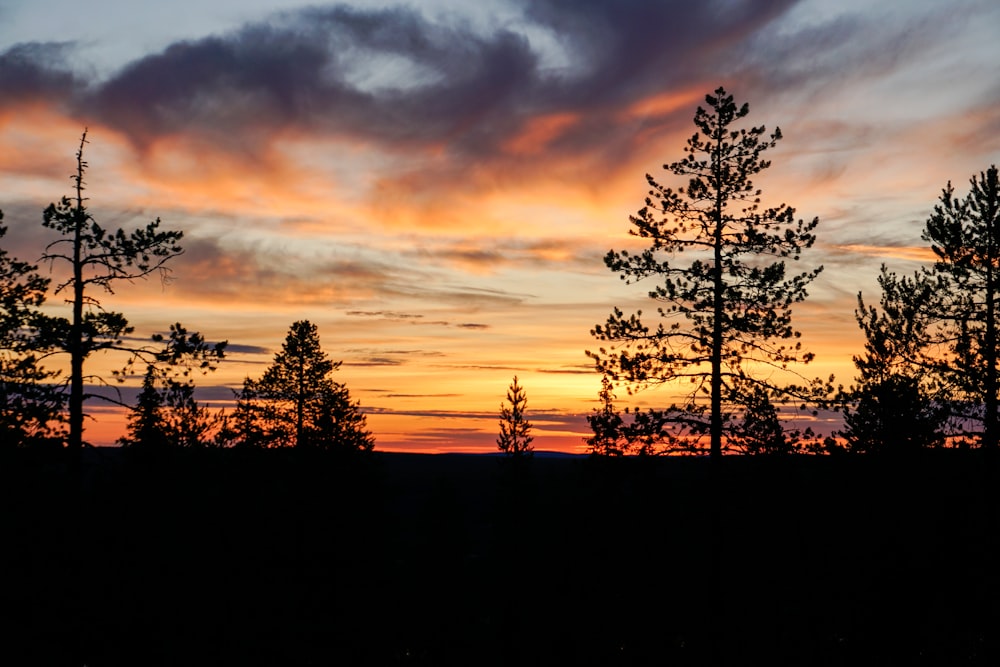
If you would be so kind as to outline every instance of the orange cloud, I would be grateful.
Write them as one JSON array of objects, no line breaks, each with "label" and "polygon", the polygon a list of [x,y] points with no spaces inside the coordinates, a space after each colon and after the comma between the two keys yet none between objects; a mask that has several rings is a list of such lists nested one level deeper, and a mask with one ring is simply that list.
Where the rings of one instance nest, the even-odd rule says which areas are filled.
[{"label": "orange cloud", "polygon": [[834,245],[830,247],[846,252],[889,259],[926,262],[931,263],[938,259],[929,247],[905,247],[879,246],[859,244],[847,244],[845,245]]},{"label": "orange cloud", "polygon": [[698,86],[693,86],[680,90],[671,90],[657,93],[639,100],[626,108],[619,116],[623,119],[633,119],[654,116],[664,116],[681,111],[685,111],[685,117],[692,106],[703,100],[705,91],[709,89],[706,84],[699,82]]},{"label": "orange cloud", "polygon": [[529,119],[525,124],[520,133],[508,140],[503,147],[506,152],[517,155],[530,155],[543,152],[548,145],[560,137],[570,128],[578,123],[581,118],[580,114],[564,112],[545,115]]},{"label": "orange cloud", "polygon": [[73,156],[84,128],[84,124],[65,115],[45,102],[25,102],[0,108],[0,145],[3,149],[0,153],[0,173],[4,174],[5,188],[4,196],[32,197],[38,196],[53,200],[69,190],[70,181],[68,177],[73,167]]}]

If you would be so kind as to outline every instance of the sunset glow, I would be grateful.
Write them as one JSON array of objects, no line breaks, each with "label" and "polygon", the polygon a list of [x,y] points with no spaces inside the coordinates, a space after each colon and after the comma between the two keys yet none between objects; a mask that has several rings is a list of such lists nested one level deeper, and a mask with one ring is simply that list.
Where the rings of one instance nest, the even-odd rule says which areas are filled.
[{"label": "sunset glow", "polygon": [[[499,405],[514,374],[526,390],[536,449],[582,452],[601,380],[583,351],[599,346],[588,331],[613,309],[655,311],[644,285],[625,286],[602,262],[607,250],[642,247],[628,235],[629,217],[644,204],[647,172],[676,187],[661,165],[681,159],[695,109],[719,84],[750,105],[749,123],[781,128],[784,138],[768,156],[774,163],[757,181],[767,201],[786,202],[803,218],[820,217],[816,245],[802,256],[803,267],[825,266],[793,317],[816,361],[799,371],[849,384],[862,342],[853,314],[859,290],[873,303],[880,264],[905,273],[934,258],[920,236],[926,218],[949,179],[964,194],[971,176],[1000,161],[999,4],[990,0],[890,3],[814,0],[766,2],[574,2],[503,0],[484,4],[430,0],[408,6],[357,0],[343,5],[183,0],[154,15],[140,3],[97,2],[86,13],[60,0],[0,4],[0,200],[11,254],[33,262],[52,238],[40,225],[43,207],[70,192],[74,151],[86,126],[89,209],[104,226],[129,228],[160,217],[164,228],[184,231],[184,254],[170,263],[170,281],[137,283],[100,297],[106,308],[123,311],[142,340],[178,321],[212,341],[229,340],[231,353],[218,371],[199,380],[204,401],[224,407],[245,377],[261,374],[296,319],[315,322],[328,355],[344,362],[336,377],[364,407],[378,449],[402,451],[495,451]],[[123,414],[91,404],[86,439],[111,445],[122,432]],[[622,404],[669,404],[671,387],[620,397]],[[122,359],[110,355],[89,360],[88,373],[120,368]],[[61,296],[50,296],[47,309],[66,315]]]}]

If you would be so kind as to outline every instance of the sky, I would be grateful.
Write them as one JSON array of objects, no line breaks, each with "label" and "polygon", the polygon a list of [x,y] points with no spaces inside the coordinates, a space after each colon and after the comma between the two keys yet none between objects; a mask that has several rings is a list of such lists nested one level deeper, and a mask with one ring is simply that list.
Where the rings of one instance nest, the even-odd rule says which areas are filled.
[{"label": "sky", "polygon": [[[780,127],[784,138],[769,154],[773,166],[756,179],[767,202],[787,202],[804,219],[820,218],[815,246],[802,255],[803,267],[825,267],[792,317],[815,361],[799,371],[849,384],[863,342],[853,316],[859,290],[874,302],[880,264],[908,273],[930,257],[919,234],[947,181],[964,196],[970,178],[1000,160],[1000,5],[993,0],[878,2],[847,0],[520,0],[318,3],[271,0],[175,0],[170,2],[0,0],[0,203],[9,231],[3,243],[18,258],[35,261],[52,237],[40,224],[43,207],[70,192],[75,150],[85,127],[89,208],[102,225],[127,229],[160,217],[163,228],[184,231],[184,254],[171,261],[171,278],[125,285],[101,298],[104,307],[125,313],[143,339],[177,321],[213,341],[229,340],[229,359],[199,383],[203,399],[220,406],[246,378],[262,374],[294,321],[305,319],[317,324],[324,349],[343,364],[336,376],[363,406],[378,449],[401,451],[494,451],[499,407],[514,374],[526,390],[536,449],[581,452],[601,381],[584,351],[599,346],[590,333],[613,309],[655,311],[643,285],[625,286],[602,262],[607,250],[641,248],[628,234],[630,216],[643,206],[647,172],[666,185],[682,185],[662,167],[682,157],[696,107],[720,84],[751,108],[747,124]],[[95,444],[110,444],[122,434],[122,414],[93,403],[85,437]],[[623,404],[665,406],[674,389],[666,387],[623,398]],[[91,358],[87,369],[103,374],[122,360]],[[65,312],[62,296],[51,296],[48,308]]]}]

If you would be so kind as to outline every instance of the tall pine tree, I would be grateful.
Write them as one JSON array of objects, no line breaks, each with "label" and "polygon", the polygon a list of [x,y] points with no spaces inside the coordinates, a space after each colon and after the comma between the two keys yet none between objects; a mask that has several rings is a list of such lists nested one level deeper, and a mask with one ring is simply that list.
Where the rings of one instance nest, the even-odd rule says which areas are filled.
[{"label": "tall pine tree", "polygon": [[65,264],[68,276],[54,288],[56,293],[69,292],[70,318],[53,318],[44,325],[52,337],[51,343],[70,356],[68,447],[78,450],[83,445],[85,388],[84,363],[94,352],[122,347],[123,338],[134,331],[123,314],[103,309],[94,292],[98,289],[111,294],[116,286],[166,270],[165,263],[182,252],[178,244],[183,234],[178,231],[161,231],[159,218],[128,233],[120,229],[110,231],[101,226],[86,206],[84,177],[88,164],[83,158],[88,134],[84,131],[76,155],[76,170],[72,177],[74,193],[47,207],[43,214],[43,226],[57,233],[60,237],[48,244],[42,258],[45,262]]},{"label": "tall pine tree", "polygon": [[[762,155],[781,139],[780,129],[768,135],[764,127],[738,127],[749,112],[748,104],[739,104],[721,87],[705,98],[708,108],[698,107],[693,119],[698,131],[687,141],[684,158],[663,167],[687,183],[675,190],[646,175],[650,190],[644,206],[631,219],[631,234],[649,242],[640,254],[611,250],[604,259],[607,266],[629,284],[649,279],[657,282],[647,294],[658,303],[659,324],[652,328],[641,311],[628,316],[616,307],[605,324],[596,326],[591,334],[609,346],[590,353],[599,372],[637,387],[668,384],[685,397],[649,421],[653,431],[686,435],[679,440],[688,443],[708,433],[712,458],[721,456],[725,432],[738,408],[745,384],[755,384],[773,395],[808,393],[797,384],[777,385],[773,370],[788,370],[788,364],[809,362],[814,355],[802,350],[798,333],[791,324],[792,305],[806,299],[806,288],[823,267],[790,274],[785,264],[814,243],[818,218],[808,222],[795,219],[795,210],[786,205],[764,208],[753,178],[771,165]],[[807,387],[818,392],[823,384],[815,380]]]}]

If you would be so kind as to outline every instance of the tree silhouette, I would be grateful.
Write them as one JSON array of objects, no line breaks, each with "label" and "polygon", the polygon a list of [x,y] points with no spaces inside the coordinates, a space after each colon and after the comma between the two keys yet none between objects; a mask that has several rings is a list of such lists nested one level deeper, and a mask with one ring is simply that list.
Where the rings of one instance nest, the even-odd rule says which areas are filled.
[{"label": "tree silhouette", "polygon": [[169,335],[154,334],[152,340],[163,345],[159,350],[135,349],[125,369],[115,372],[121,382],[128,376],[133,366],[141,361],[147,363],[141,391],[129,417],[129,435],[119,441],[124,445],[197,447],[212,444],[216,432],[221,426],[221,416],[212,413],[195,399],[195,376],[216,370],[218,361],[224,359],[227,342],[209,344],[199,332],[190,333],[179,323],[171,325]]},{"label": "tree silhouette", "polygon": [[169,441],[164,415],[164,400],[156,384],[156,376],[155,367],[149,365],[143,377],[142,387],[137,399],[136,404],[129,414],[127,422],[127,435],[119,440],[120,445],[127,447],[142,447],[152,449],[160,449],[166,447]]},{"label": "tree silhouette", "polygon": [[262,403],[259,413],[269,443],[278,446],[338,448],[343,447],[360,450],[370,450],[373,446],[373,438],[366,428],[366,421],[358,403],[353,403],[345,386],[332,380],[331,375],[342,364],[331,360],[321,348],[317,327],[308,321],[303,320],[293,323],[279,353],[259,381],[253,384],[254,397]]},{"label": "tree silhouette", "polygon": [[[768,136],[764,127],[737,128],[734,124],[748,115],[749,105],[738,106],[722,87],[705,98],[710,109],[698,108],[693,120],[698,130],[687,142],[685,158],[663,167],[676,176],[689,178],[686,186],[673,190],[647,175],[650,190],[644,206],[631,220],[630,234],[649,241],[649,247],[639,254],[611,250],[604,259],[607,266],[629,284],[651,278],[660,281],[647,294],[661,304],[656,312],[663,321],[654,330],[642,320],[642,312],[627,316],[616,307],[604,325],[597,325],[590,333],[611,346],[589,353],[599,372],[638,387],[667,384],[691,387],[683,402],[647,416],[652,431],[687,442],[708,432],[712,457],[721,456],[723,436],[739,398],[739,385],[756,384],[778,394],[814,395],[825,387],[816,380],[806,386],[774,384],[771,369],[785,370],[793,362],[808,363],[814,355],[803,351],[791,323],[791,306],[807,297],[806,287],[823,267],[789,276],[784,260],[797,260],[802,250],[813,245],[818,218],[807,223],[794,218],[795,210],[787,205],[761,209],[760,191],[750,179],[771,165],[761,156],[782,138],[778,129]],[[769,371],[754,378],[755,369]]]},{"label": "tree silhouette", "polygon": [[499,422],[500,430],[497,440],[498,449],[510,458],[521,459],[532,457],[533,448],[531,444],[533,437],[529,434],[532,426],[525,416],[525,411],[527,404],[526,394],[523,388],[519,385],[517,375],[513,379],[508,389],[506,397],[507,404],[502,403]]},{"label": "tree silhouette", "polygon": [[901,278],[889,273],[883,264],[879,281],[882,291],[880,310],[866,305],[859,292],[856,319],[866,338],[864,355],[852,358],[859,372],[856,383],[842,399],[844,418],[843,435],[851,451],[865,453],[904,451],[940,445],[944,442],[947,416],[947,397],[943,386],[929,370],[939,364],[938,358],[929,358],[923,364],[928,320],[924,315],[938,299],[933,283],[929,280]]},{"label": "tree silhouette", "polygon": [[994,164],[985,172],[970,179],[971,190],[965,199],[954,199],[954,189],[949,181],[926,224],[922,239],[929,242],[937,258],[933,271],[946,289],[939,290],[943,334],[950,350],[952,363],[949,371],[959,400],[980,404],[983,445],[990,449],[996,449],[1000,440],[998,429],[998,358],[997,299],[1000,286],[1000,182],[997,168]]},{"label": "tree silhouette", "polygon": [[793,443],[780,421],[777,408],[773,404],[766,389],[758,385],[752,385],[742,399],[743,413],[730,432],[729,438],[732,446],[745,453],[758,455],[767,454],[773,455],[790,453],[793,449]]},{"label": "tree silhouette", "polygon": [[218,435],[217,444],[224,446],[251,448],[262,447],[266,446],[266,433],[263,426],[262,411],[256,384],[250,377],[246,377],[239,392],[234,392],[236,402],[234,411],[229,415],[223,415],[222,422]]},{"label": "tree silhouette", "polygon": [[928,399],[916,378],[900,375],[893,375],[876,382],[859,385],[851,397],[851,404],[844,414],[845,428],[843,434],[851,451],[862,453],[895,452],[909,452],[917,449],[940,446],[945,440],[943,407]]},{"label": "tree silhouette", "polygon": [[600,405],[586,418],[594,434],[585,440],[591,453],[600,456],[620,456],[625,454],[629,445],[628,439],[625,435],[625,424],[621,413],[615,409],[614,402],[615,398],[612,381],[606,375],[602,377],[602,385],[599,395]]},{"label": "tree silhouette", "polygon": [[76,156],[76,171],[73,176],[74,196],[49,205],[43,213],[43,226],[62,236],[46,246],[42,261],[66,263],[70,276],[56,286],[55,293],[69,291],[72,314],[69,319],[53,318],[45,326],[53,335],[53,343],[70,356],[69,427],[68,446],[78,450],[83,444],[84,400],[89,397],[84,393],[84,363],[89,356],[99,350],[122,349],[123,337],[134,331],[123,314],[104,310],[92,291],[97,287],[111,294],[116,284],[135,280],[165,269],[165,262],[183,252],[177,244],[183,234],[178,231],[161,231],[159,218],[129,233],[120,229],[113,231],[105,230],[86,208],[84,175],[88,165],[83,157],[88,134],[84,130]]},{"label": "tree silhouette", "polygon": [[[5,249],[0,248],[0,441],[7,447],[24,446],[48,441],[57,437],[61,425],[62,395],[55,383],[58,373],[41,367],[41,357],[46,351],[40,342],[38,334],[39,309],[44,303],[49,281],[37,273],[37,267],[11,257]],[[8,229],[0,224],[0,240],[6,235]],[[0,210],[0,222],[4,214]]]},{"label": "tree silhouette", "polygon": [[[931,267],[923,267],[910,276],[899,276],[883,268],[879,280],[881,290],[881,312],[871,307],[866,311],[859,295],[860,323],[865,332],[872,361],[880,361],[879,354],[889,354],[896,369],[891,383],[882,390],[889,395],[879,405],[900,410],[886,419],[894,421],[898,417],[914,419],[912,401],[921,408],[918,414],[924,426],[948,418],[946,437],[978,436],[984,448],[996,451],[1000,437],[997,412],[1000,383],[998,376],[998,291],[1000,287],[1000,181],[996,165],[970,179],[970,193],[964,198],[956,198],[951,182],[946,184],[921,237],[929,243],[937,259]],[[883,379],[876,374],[873,382],[861,386],[878,389]],[[935,435],[930,444],[939,441]]]},{"label": "tree silhouette", "polygon": [[373,435],[367,430],[365,414],[361,411],[359,402],[352,402],[347,387],[340,383],[333,383],[332,388],[321,395],[319,405],[319,412],[315,420],[315,428],[320,437],[321,445],[331,449],[366,452],[372,450],[374,446]]}]

